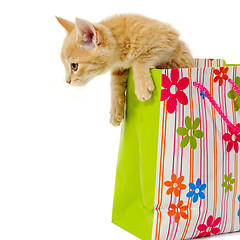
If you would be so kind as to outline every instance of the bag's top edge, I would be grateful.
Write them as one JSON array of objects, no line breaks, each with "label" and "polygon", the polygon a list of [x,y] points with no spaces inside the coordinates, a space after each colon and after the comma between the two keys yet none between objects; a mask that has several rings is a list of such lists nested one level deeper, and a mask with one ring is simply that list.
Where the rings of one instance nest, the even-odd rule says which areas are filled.
[{"label": "bag's top edge", "polygon": [[[213,67],[200,67],[186,68],[177,68],[180,69],[201,69],[205,68],[209,69],[214,68],[220,68],[215,66]],[[223,67],[232,67],[239,66],[240,68],[240,64],[227,64]],[[164,70],[173,70],[171,69],[158,69],[152,68],[149,70],[156,72]]]},{"label": "bag's top edge", "polygon": [[[181,69],[192,69],[199,68],[197,69],[208,68],[227,67],[233,67],[240,66],[240,64],[227,64],[225,60],[223,59],[197,59],[199,58],[195,59],[196,65],[196,67],[188,68],[178,68]],[[167,69],[158,69],[152,68],[149,70],[156,72],[164,70],[166,70]],[[202,64],[199,64],[199,62],[202,62]],[[210,62],[210,66],[209,63],[206,62]],[[168,70],[172,70],[170,69],[169,69]]]}]

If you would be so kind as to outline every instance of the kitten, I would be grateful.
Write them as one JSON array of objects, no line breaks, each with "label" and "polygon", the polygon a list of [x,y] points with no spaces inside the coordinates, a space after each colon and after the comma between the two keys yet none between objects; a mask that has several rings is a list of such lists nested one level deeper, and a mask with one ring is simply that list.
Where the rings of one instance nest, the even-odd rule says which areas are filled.
[{"label": "kitten", "polygon": [[62,49],[61,57],[66,70],[66,82],[73,85],[83,85],[96,76],[110,70],[112,71],[111,88],[111,115],[110,122],[115,126],[119,126],[124,116],[124,106],[126,98],[125,93],[129,67],[133,66],[133,76],[135,87],[135,93],[139,100],[144,101],[150,99],[154,88],[154,84],[151,77],[149,68],[181,68],[194,67],[194,60],[185,44],[179,39],[179,35],[173,28],[166,24],[159,21],[138,15],[128,14],[114,16],[104,20],[99,23],[93,24],[85,20],[76,18],[76,23],[57,17],[58,22],[67,30],[67,35],[64,41]]}]

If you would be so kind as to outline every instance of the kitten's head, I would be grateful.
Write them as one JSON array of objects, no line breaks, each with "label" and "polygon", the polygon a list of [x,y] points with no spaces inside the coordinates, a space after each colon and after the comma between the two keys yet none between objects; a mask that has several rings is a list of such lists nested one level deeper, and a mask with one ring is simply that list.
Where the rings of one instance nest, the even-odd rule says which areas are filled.
[{"label": "kitten's head", "polygon": [[83,85],[96,76],[109,70],[109,68],[113,65],[115,57],[116,43],[115,39],[112,35],[109,29],[100,24],[96,24],[94,25],[84,20],[76,18],[76,22],[74,23],[61,18],[57,17],[57,19],[67,32],[67,35],[64,41],[61,54],[61,58],[66,70],[66,82],[75,85]]}]

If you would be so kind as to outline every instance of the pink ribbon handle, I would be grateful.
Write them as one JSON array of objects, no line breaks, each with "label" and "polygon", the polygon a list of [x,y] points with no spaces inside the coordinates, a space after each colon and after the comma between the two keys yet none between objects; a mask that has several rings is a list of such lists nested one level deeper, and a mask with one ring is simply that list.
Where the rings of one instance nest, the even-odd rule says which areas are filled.
[{"label": "pink ribbon handle", "polygon": [[[231,123],[227,117],[222,111],[215,101],[212,97],[208,90],[202,85],[197,82],[193,82],[193,86],[194,86],[199,89],[202,90],[205,95],[216,110],[229,127],[233,129],[234,131],[238,133],[240,132],[240,128]],[[232,79],[227,80],[232,84],[233,88],[240,97],[240,90]]]}]

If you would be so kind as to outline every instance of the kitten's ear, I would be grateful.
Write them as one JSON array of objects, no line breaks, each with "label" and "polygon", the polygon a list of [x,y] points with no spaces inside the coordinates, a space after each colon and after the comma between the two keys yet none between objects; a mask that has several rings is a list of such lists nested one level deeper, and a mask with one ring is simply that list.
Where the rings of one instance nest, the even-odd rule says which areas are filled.
[{"label": "kitten's ear", "polygon": [[62,18],[56,16],[56,18],[60,24],[64,27],[67,32],[69,32],[73,30],[75,26],[75,24],[69,21]]},{"label": "kitten's ear", "polygon": [[100,44],[99,39],[99,34],[96,30],[94,26],[94,25],[89,22],[88,21],[77,18],[76,19],[76,26],[79,37],[82,39],[81,46],[82,47],[86,49],[92,49],[96,47],[96,46]]}]

